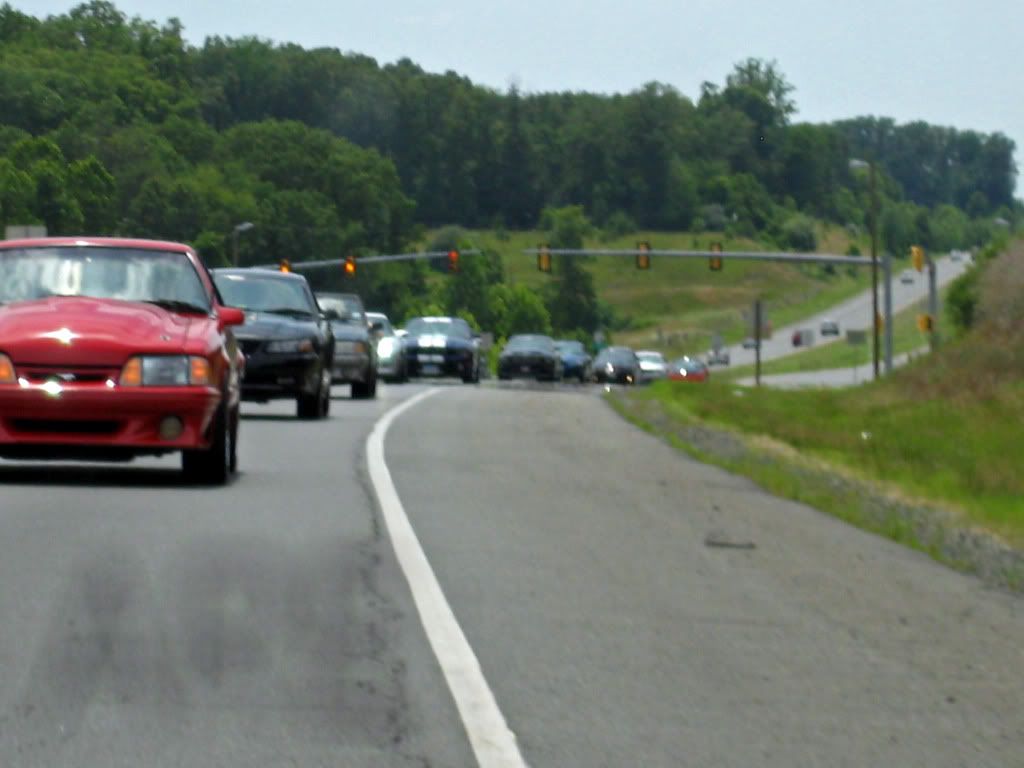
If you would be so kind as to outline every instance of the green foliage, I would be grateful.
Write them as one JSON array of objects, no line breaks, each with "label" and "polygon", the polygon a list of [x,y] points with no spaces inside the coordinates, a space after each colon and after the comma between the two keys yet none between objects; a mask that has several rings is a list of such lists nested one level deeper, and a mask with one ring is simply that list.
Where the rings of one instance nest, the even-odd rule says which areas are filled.
[{"label": "green foliage", "polygon": [[[584,256],[555,256],[554,261],[554,283],[548,297],[547,305],[553,327],[560,332],[572,331],[580,329],[591,333],[599,328],[600,312],[592,275],[583,267]],[[541,217],[541,227],[547,231],[547,238],[552,248],[581,249],[587,236],[594,230],[581,206],[568,206],[561,208],[546,208]]]},{"label": "green foliage", "polygon": [[782,228],[782,240],[784,245],[797,251],[810,252],[817,248],[817,236],[815,222],[805,215],[797,214],[788,218]]}]

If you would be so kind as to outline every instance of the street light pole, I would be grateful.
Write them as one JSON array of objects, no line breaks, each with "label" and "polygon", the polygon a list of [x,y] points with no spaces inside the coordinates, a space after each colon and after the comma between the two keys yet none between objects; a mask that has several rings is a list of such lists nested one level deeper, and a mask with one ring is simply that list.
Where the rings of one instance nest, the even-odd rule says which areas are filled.
[{"label": "street light pole", "polygon": [[872,297],[873,355],[873,363],[874,377],[877,381],[880,377],[880,361],[879,354],[880,348],[879,335],[880,337],[878,302],[878,206],[876,183],[876,169],[875,162],[872,158],[869,162],[869,186],[871,217],[871,262],[872,284]]},{"label": "street light pole", "polygon": [[243,222],[236,225],[232,231],[232,262],[234,267],[238,267],[239,263],[238,242],[240,233],[253,229],[255,225],[251,222]]}]

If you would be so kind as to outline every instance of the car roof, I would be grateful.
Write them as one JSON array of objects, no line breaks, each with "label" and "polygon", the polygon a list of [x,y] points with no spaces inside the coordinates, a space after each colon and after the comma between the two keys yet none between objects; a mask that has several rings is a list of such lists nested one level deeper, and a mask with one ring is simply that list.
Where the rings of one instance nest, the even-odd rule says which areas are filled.
[{"label": "car roof", "polygon": [[211,270],[214,275],[221,275],[268,278],[286,280],[297,280],[306,282],[306,278],[302,275],[289,272],[283,272],[275,269],[261,268],[218,268]]},{"label": "car roof", "polygon": [[171,251],[185,253],[194,253],[193,249],[186,244],[171,241],[125,238],[77,236],[79,237],[62,237],[28,238],[0,241],[0,249],[51,247],[68,247],[72,246],[87,247],[103,247],[148,250]]}]

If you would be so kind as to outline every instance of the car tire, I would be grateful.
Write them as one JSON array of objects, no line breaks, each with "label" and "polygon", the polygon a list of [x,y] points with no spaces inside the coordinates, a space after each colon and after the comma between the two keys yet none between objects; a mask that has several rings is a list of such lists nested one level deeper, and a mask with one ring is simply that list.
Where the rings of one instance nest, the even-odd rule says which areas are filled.
[{"label": "car tire", "polygon": [[232,472],[237,465],[237,456],[235,444],[237,429],[231,427],[223,404],[219,409],[214,420],[211,444],[208,449],[187,449],[182,452],[182,471],[187,481],[208,485],[223,485],[227,483]]},{"label": "car tire", "polygon": [[321,382],[316,392],[309,394],[302,393],[298,396],[296,414],[299,419],[308,420],[318,420],[326,417],[329,411],[330,399],[330,390]]},{"label": "car tire", "polygon": [[375,372],[364,382],[353,382],[351,386],[351,395],[352,399],[372,399],[376,397],[377,379]]}]

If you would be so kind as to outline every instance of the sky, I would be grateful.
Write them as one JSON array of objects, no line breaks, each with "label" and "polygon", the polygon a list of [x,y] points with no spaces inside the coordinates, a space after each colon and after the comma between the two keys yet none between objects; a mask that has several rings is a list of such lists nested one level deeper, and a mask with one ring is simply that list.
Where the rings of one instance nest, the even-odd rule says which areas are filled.
[{"label": "sky", "polygon": [[[432,73],[453,70],[480,84],[503,90],[514,84],[526,92],[559,91],[628,92],[652,80],[671,85],[696,101],[703,81],[722,83],[735,63],[751,56],[774,61],[795,89],[796,119],[817,122],[864,115],[877,115],[1005,134],[1016,142],[1018,164],[1024,156],[1024,69],[1017,60],[1024,37],[1024,0],[568,0],[379,0],[371,3],[348,0],[292,0],[274,3],[252,0],[114,0],[121,12],[161,22],[174,15],[184,23],[187,40],[198,45],[208,36],[238,37],[248,35],[311,47],[328,47],[370,55],[382,64],[407,57]],[[8,0],[18,10],[37,16],[65,13],[76,3],[53,0]]]}]

